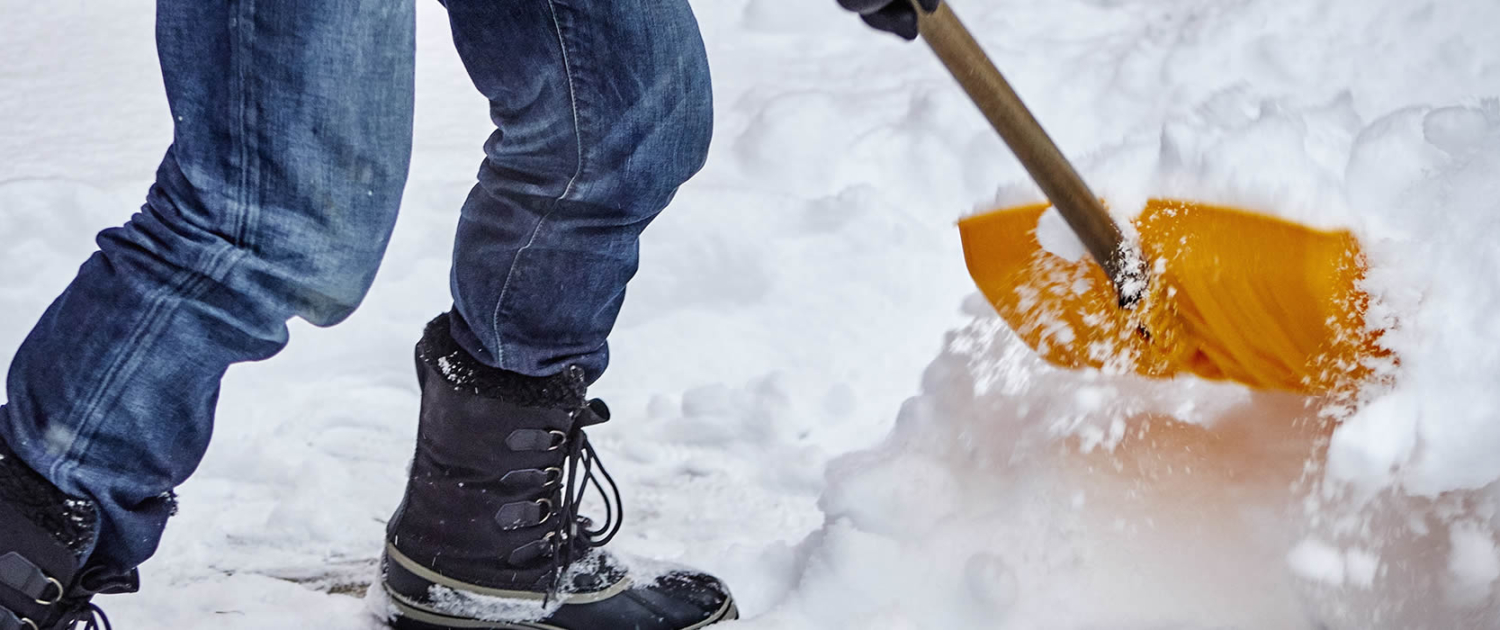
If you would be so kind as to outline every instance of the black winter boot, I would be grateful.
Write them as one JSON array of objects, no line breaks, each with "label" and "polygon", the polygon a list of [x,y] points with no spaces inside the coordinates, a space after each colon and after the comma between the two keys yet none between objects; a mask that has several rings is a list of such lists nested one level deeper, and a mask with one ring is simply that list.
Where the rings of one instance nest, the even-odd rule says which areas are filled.
[{"label": "black winter boot", "polygon": [[[608,420],[608,409],[599,401],[586,401],[584,375],[576,367],[549,378],[528,377],[479,364],[450,338],[447,314],[429,324],[417,349],[417,367],[422,396],[417,449],[405,498],[389,524],[382,582],[391,602],[391,624],[400,630],[489,629],[531,630],[689,630],[738,617],[737,609],[725,585],[709,575],[678,569],[647,576],[633,574],[600,548],[618,531],[621,517],[618,492],[595,456],[583,428]],[[592,486],[604,500],[608,517],[600,527],[577,513],[585,490]]]},{"label": "black winter boot", "polygon": [[94,594],[132,592],[138,589],[137,573],[116,575],[85,561],[97,540],[98,518],[93,502],[67,496],[18,459],[5,443],[0,440],[0,630],[61,630],[82,625],[85,629],[109,628],[108,620],[90,601]]}]

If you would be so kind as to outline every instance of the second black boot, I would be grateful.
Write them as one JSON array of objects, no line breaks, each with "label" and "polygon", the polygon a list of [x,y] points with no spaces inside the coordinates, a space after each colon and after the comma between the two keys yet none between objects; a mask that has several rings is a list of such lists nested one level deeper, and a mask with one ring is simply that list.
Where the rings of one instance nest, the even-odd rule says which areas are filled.
[{"label": "second black boot", "polygon": [[[492,629],[521,630],[691,630],[739,617],[726,585],[710,575],[683,569],[657,571],[647,577],[629,570],[601,548],[620,528],[620,497],[588,442],[583,428],[609,420],[608,409],[600,402],[586,400],[584,374],[575,367],[548,378],[529,377],[482,365],[451,339],[447,314],[429,324],[417,349],[417,367],[422,396],[417,449],[405,497],[389,525],[381,580],[390,601],[390,622],[397,630]],[[577,513],[585,491],[591,487],[605,499],[606,517],[599,526]]]},{"label": "second black boot", "polygon": [[112,571],[88,561],[89,552],[97,542],[99,519],[95,505],[89,500],[68,496],[26,465],[0,439],[0,630],[66,630],[78,627],[91,629],[110,627],[102,612],[90,600],[95,594],[134,592],[138,586],[137,572]]}]

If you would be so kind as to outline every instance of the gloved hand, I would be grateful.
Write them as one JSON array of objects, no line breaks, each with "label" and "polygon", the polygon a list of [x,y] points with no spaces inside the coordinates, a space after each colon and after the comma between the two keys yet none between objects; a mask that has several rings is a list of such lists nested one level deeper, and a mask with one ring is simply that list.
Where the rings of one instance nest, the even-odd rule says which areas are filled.
[{"label": "gloved hand", "polygon": [[[873,28],[895,34],[907,40],[914,40],[918,35],[918,23],[916,11],[911,0],[837,0],[843,8],[859,13],[864,21]],[[936,10],[940,0],[916,0],[924,11],[931,12]]]}]

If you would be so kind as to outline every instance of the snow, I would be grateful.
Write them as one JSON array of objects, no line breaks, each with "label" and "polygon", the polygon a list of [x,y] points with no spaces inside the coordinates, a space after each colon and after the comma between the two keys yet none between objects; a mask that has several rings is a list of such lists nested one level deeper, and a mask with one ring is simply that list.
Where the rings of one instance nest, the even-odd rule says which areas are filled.
[{"label": "snow", "polygon": [[[560,601],[544,606],[542,602],[482,595],[456,590],[435,585],[431,587],[429,595],[435,608],[443,612],[475,619],[497,621],[532,622],[537,621],[552,613],[561,605]],[[382,594],[372,595],[370,599],[375,600]]]},{"label": "snow", "polygon": [[[626,495],[627,523],[615,546],[631,554],[705,567],[730,581],[750,629],[975,628],[1094,630],[1480,628],[1499,627],[1500,331],[1492,322],[1500,307],[1500,80],[1500,3],[1390,0],[953,0],[956,8],[1113,212],[1126,216],[1150,195],[1175,195],[1248,207],[1320,227],[1353,229],[1368,254],[1372,320],[1400,361],[1378,366],[1381,378],[1351,398],[1307,399],[1191,380],[1165,382],[1049,368],[1009,334],[965,278],[954,221],[967,212],[1040,199],[1024,173],[924,48],[869,33],[827,0],[695,0],[715,72],[718,129],[708,165],[644,236],[642,265],[613,340],[614,366],[593,392],[609,400],[616,419],[591,433]],[[138,596],[100,598],[120,627],[377,628],[378,598],[362,601],[411,452],[417,402],[409,351],[424,322],[448,303],[446,275],[456,211],[469,187],[489,120],[450,46],[441,7],[419,6],[418,113],[412,179],[388,259],[364,308],[334,330],[294,325],[292,346],[275,359],[229,371],[214,445],[197,476],[181,489],[182,506]],[[5,359],[90,250],[93,232],[124,221],[139,204],[171,132],[151,42],[151,2],[35,4],[0,0],[9,19],[0,25],[0,151],[0,338]],[[1043,218],[1049,252],[1083,255],[1058,220]]]},{"label": "snow", "polygon": [[1479,604],[1488,595],[1494,582],[1500,578],[1500,555],[1489,532],[1483,531],[1474,523],[1456,523],[1452,526],[1448,568],[1454,581],[1452,594],[1455,599],[1467,604]]},{"label": "snow", "polygon": [[1293,572],[1303,579],[1320,582],[1334,586],[1340,586],[1345,582],[1346,574],[1345,560],[1341,550],[1319,540],[1309,539],[1301,542],[1288,554],[1287,562]]},{"label": "snow", "polygon": [[1076,234],[1072,231],[1059,211],[1054,208],[1048,208],[1038,219],[1036,231],[1036,237],[1043,250],[1071,262],[1076,262],[1088,254],[1087,250]]}]

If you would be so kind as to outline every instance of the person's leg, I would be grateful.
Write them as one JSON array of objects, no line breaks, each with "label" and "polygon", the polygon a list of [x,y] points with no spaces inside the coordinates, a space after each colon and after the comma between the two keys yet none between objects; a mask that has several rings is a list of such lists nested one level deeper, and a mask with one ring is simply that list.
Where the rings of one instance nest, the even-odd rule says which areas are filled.
[{"label": "person's leg", "polygon": [[170,492],[196,468],[208,443],[221,376],[231,363],[269,358],[286,344],[289,317],[329,326],[345,318],[359,303],[372,280],[394,222],[409,163],[413,80],[414,14],[412,0],[221,0],[158,0],[158,47],[175,133],[144,206],[126,225],[99,234],[98,248],[66,290],[47,310],[14,357],[7,379],[8,402],[0,410],[0,436],[28,465],[68,494],[96,501],[103,519],[92,561],[127,571],[154,553],[171,506]]},{"label": "person's leg", "polygon": [[489,99],[497,130],[486,143],[486,158],[461,215],[451,280],[456,309],[430,323],[416,349],[422,397],[417,448],[405,497],[389,524],[382,576],[396,628],[415,630],[540,627],[574,630],[683,630],[737,618],[736,604],[727,587],[716,578],[689,568],[637,580],[602,550],[620,526],[619,494],[609,491],[600,523],[579,515],[583,490],[593,485],[603,495],[612,485],[583,430],[610,417],[604,404],[585,399],[586,386],[607,367],[606,341],[636,266],[639,234],[705,160],[712,121],[707,59],[687,0],[447,0],[456,44],[479,90]]},{"label": "person's leg", "polygon": [[478,182],[464,205],[458,231],[451,282],[455,305],[452,317],[453,335],[463,348],[484,364],[532,376],[554,375],[568,365],[581,365],[592,382],[608,364],[606,340],[620,309],[627,282],[637,270],[639,234],[706,159],[712,124],[712,100],[706,55],[688,0],[517,0],[498,5],[486,0],[447,0],[456,46],[478,89],[489,99],[497,130],[488,140]]}]

